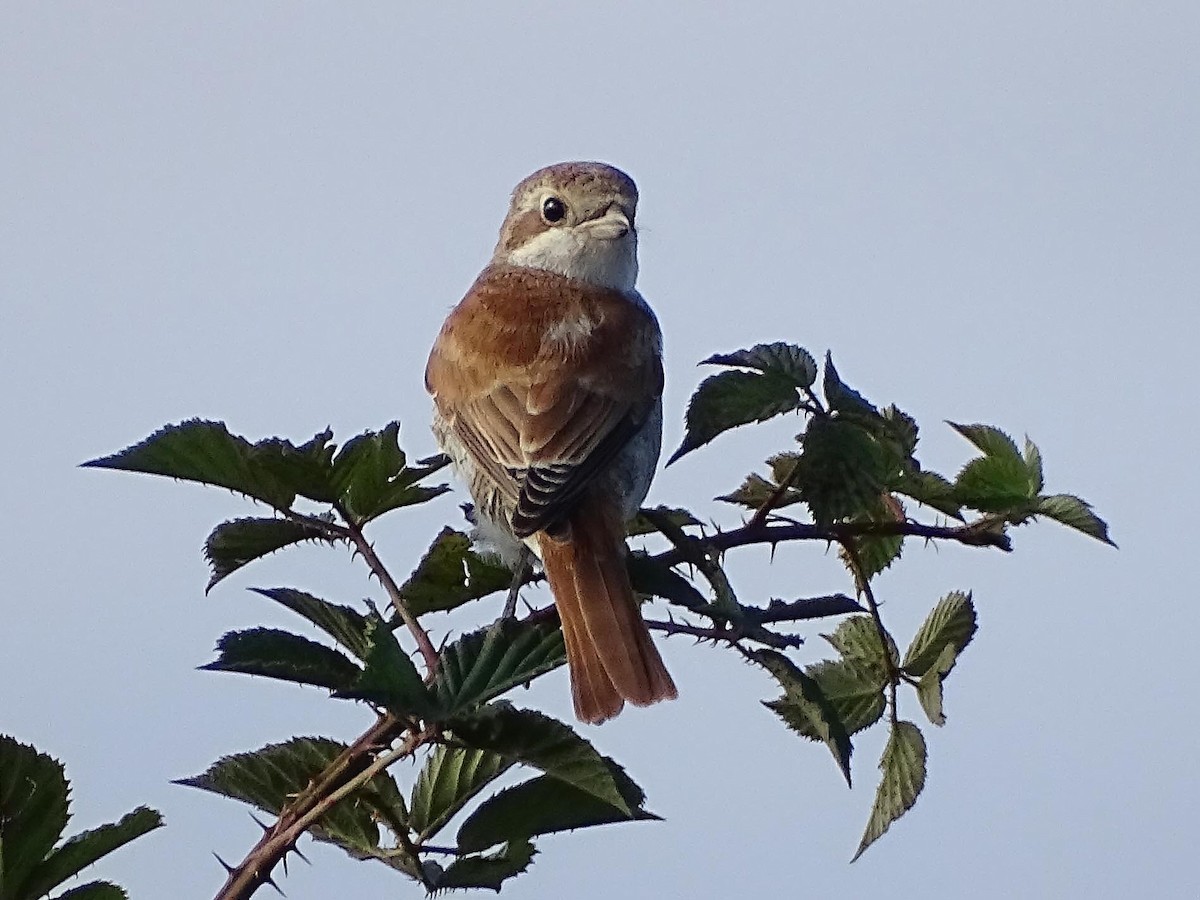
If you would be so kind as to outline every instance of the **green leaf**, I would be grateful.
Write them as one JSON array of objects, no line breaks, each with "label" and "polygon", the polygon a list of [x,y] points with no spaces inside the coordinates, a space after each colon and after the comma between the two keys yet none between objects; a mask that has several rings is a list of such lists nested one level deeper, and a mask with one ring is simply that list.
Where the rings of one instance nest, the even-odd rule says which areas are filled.
[{"label": "green leaf", "polygon": [[703,360],[701,364],[713,364],[754,369],[765,374],[778,375],[789,380],[795,386],[801,388],[811,387],[815,382],[817,375],[817,365],[811,354],[799,346],[781,342],[759,344],[747,350],[740,350],[727,354],[717,354]]},{"label": "green leaf", "polygon": [[336,691],[345,689],[356,682],[361,673],[360,668],[336,650],[298,635],[278,629],[256,628],[226,634],[217,642],[218,658],[213,662],[201,667],[202,670],[230,672],[261,676],[321,687]]},{"label": "green leaf", "polygon": [[969,441],[986,456],[1024,462],[1015,442],[1003,431],[995,427],[981,424],[963,424],[948,422],[949,425]]},{"label": "green leaf", "polygon": [[955,665],[959,650],[952,644],[946,644],[935,662],[919,679],[916,690],[919,702],[931,723],[940,728],[946,721],[943,706],[943,684],[946,677]]},{"label": "green leaf", "polygon": [[887,657],[890,655],[894,668],[899,666],[899,656],[897,648],[888,634],[888,649],[885,654],[877,625],[870,616],[861,615],[847,618],[840,624],[833,634],[822,635],[839,653],[847,661],[867,669],[882,679],[886,679],[888,671]]},{"label": "green leaf", "polygon": [[351,607],[331,603],[301,591],[288,588],[276,588],[268,589],[250,588],[253,592],[273,600],[301,616],[323,631],[359,659],[365,659],[371,645],[368,635],[368,619]]},{"label": "green leaf", "polygon": [[813,420],[802,437],[802,464],[795,481],[801,497],[808,505],[816,522],[825,525],[863,513],[876,505],[883,488],[882,457],[877,444],[868,432],[853,422],[839,418],[820,417]]},{"label": "green leaf", "polygon": [[357,679],[346,688],[337,690],[336,697],[363,700],[386,708],[399,717],[414,715],[425,717],[434,711],[434,700],[411,659],[399,645],[390,627],[380,618],[374,616],[369,620],[367,636],[371,646],[364,659],[365,667]]},{"label": "green leaf", "polygon": [[504,881],[527,870],[536,851],[532,843],[525,841],[515,841],[495,853],[481,856],[468,856],[459,858],[429,881],[429,890],[434,891],[454,889],[488,888],[499,892]]},{"label": "green leaf", "polygon": [[93,881],[73,888],[57,896],[54,900],[127,900],[128,896],[124,890],[111,882],[101,881]]},{"label": "green leaf", "polygon": [[8,736],[0,736],[0,822],[3,826],[0,859],[0,885],[8,896],[18,897],[7,892],[20,886],[51,851],[66,827],[68,819],[68,784],[61,764],[49,756]]},{"label": "green leaf", "polygon": [[903,472],[893,486],[893,490],[954,518],[962,520],[961,505],[955,500],[954,485],[942,476],[934,472],[917,469]]},{"label": "green leaf", "polygon": [[[693,516],[687,509],[678,507],[673,508],[661,505],[647,511],[652,514],[666,519],[679,528],[694,526],[699,526],[703,524]],[[658,533],[658,529],[645,514],[639,511],[638,515],[627,525],[626,532],[627,537],[632,537]]]},{"label": "green leaf", "polygon": [[212,573],[206,588],[206,592],[230,574],[253,561],[285,547],[308,540],[318,540],[332,543],[320,527],[308,523],[276,518],[241,518],[222,523],[212,531],[205,543],[204,554]]},{"label": "green leaf", "polygon": [[884,432],[895,443],[902,456],[909,457],[914,453],[918,442],[919,430],[915,419],[892,404],[882,410],[881,415],[883,420]]},{"label": "green leaf", "polygon": [[[874,672],[850,662],[825,660],[805,668],[805,674],[816,683],[849,736],[853,735],[877,722],[885,710],[884,682]],[[766,704],[774,711],[797,733],[812,740],[823,741],[823,723],[820,717],[821,708],[805,703],[795,703],[786,697]]]},{"label": "green leaf", "polygon": [[[38,865],[21,888],[21,896],[42,897],[54,888],[117,849],[164,824],[160,812],[146,807],[139,807],[116,822],[107,824],[73,835]],[[107,887],[115,889],[124,895],[114,884]]]},{"label": "green leaf", "polygon": [[417,482],[443,467],[446,463],[440,458],[428,466],[408,467],[405,453],[398,446],[399,422],[392,422],[379,432],[369,431],[350,439],[341,449],[333,463],[332,484],[342,506],[358,524],[364,523],[398,507],[422,503],[448,491],[448,486],[422,487]]},{"label": "green leaf", "polygon": [[[276,815],[297,795],[307,789],[318,776],[348,748],[345,744],[326,738],[304,737],[264,747],[255,751],[225,757],[215,763],[203,774],[176,782],[239,800]],[[368,853],[379,848],[379,836],[375,809],[390,804],[399,791],[388,773],[381,772],[357,792],[339,802],[317,821],[315,834],[342,846]]]},{"label": "green leaf", "polygon": [[453,735],[466,745],[499,753],[507,759],[536,768],[608,803],[628,814],[633,812],[622,792],[622,786],[614,776],[605,759],[583,738],[565,724],[535,711],[518,709],[504,701],[498,701],[450,724]]},{"label": "green leaf", "polygon": [[415,570],[400,590],[414,615],[421,615],[433,611],[451,610],[467,602],[510,587],[513,575],[509,569],[489,561],[472,551],[470,537],[446,526],[437,536]]},{"label": "green leaf", "polygon": [[963,505],[985,512],[1009,513],[1013,521],[1019,521],[1031,513],[1036,494],[1032,489],[1027,468],[1022,459],[1003,456],[986,456],[973,460],[966,464],[957,477],[954,487],[954,498]]},{"label": "green leaf", "polygon": [[241,437],[231,434],[223,423],[194,419],[162,429],[143,441],[116,454],[86,462],[84,466],[161,475],[224,488],[256,499],[278,509],[290,508],[299,486],[310,487],[307,476],[330,452],[326,445],[332,434],[325,431],[300,448],[276,437],[253,444]]},{"label": "green leaf", "polygon": [[[868,580],[888,568],[901,554],[905,537],[901,535],[883,536],[861,536],[852,539],[855,552],[862,569],[861,576]],[[903,522],[905,518],[904,507],[898,499],[889,494],[883,494],[877,500],[873,508],[853,518],[851,523],[888,523]],[[839,551],[839,557],[853,576],[857,573],[852,560],[843,546]]]},{"label": "green leaf", "polygon": [[1037,446],[1026,435],[1024,451],[1024,461],[1030,477],[1032,492],[1039,493],[1044,489],[1044,477],[1042,456]]},{"label": "green leaf", "polygon": [[709,604],[707,600],[688,580],[665,565],[642,553],[634,552],[627,555],[626,562],[632,586],[637,594],[661,597],[675,604],[696,611],[708,608]]},{"label": "green leaf", "polygon": [[644,794],[616,763],[608,759],[608,764],[616,780],[621,784],[628,805],[633,811],[629,813],[553,777],[543,775],[502,791],[482,803],[461,826],[456,836],[459,852],[476,852],[511,840],[612,823],[637,820],[659,820],[657,816],[642,809]]},{"label": "green leaf", "polygon": [[440,654],[434,682],[440,714],[444,717],[454,717],[564,664],[565,652],[561,631],[557,626],[502,619],[488,627],[464,636],[444,649]]},{"label": "green leaf", "polygon": [[1036,514],[1048,517],[1112,546],[1117,545],[1109,538],[1107,524],[1094,513],[1090,504],[1076,496],[1064,494],[1039,497],[1035,509]]},{"label": "green leaf", "polygon": [[[756,473],[750,473],[737,489],[725,495],[717,496],[715,500],[745,507],[755,510],[762,506],[772,495],[777,486]],[[777,508],[793,504],[800,501],[800,494],[793,488],[789,488],[775,507]]]},{"label": "green leaf", "polygon": [[902,666],[905,672],[918,677],[924,675],[938,660],[946,646],[953,646],[956,655],[962,652],[977,631],[977,618],[970,594],[958,591],[952,591],[939,601],[918,630],[905,654]]},{"label": "green leaf", "polygon": [[788,658],[775,651],[764,649],[752,652],[751,658],[760,664],[779,682],[785,693],[779,700],[763,703],[782,718],[786,724],[805,736],[813,734],[829,748],[848,785],[851,781],[850,765],[852,749],[849,733],[837,710],[823,692],[820,684],[793,664]]},{"label": "green leaf", "polygon": [[697,389],[690,400],[686,415],[686,433],[683,441],[668,461],[667,466],[688,453],[708,443],[725,431],[744,424],[764,421],[777,415],[797,409],[801,403],[795,383],[791,378],[774,372],[767,374],[756,374],[740,371],[728,371],[706,378]]},{"label": "green leaf", "polygon": [[858,392],[843,383],[833,363],[831,353],[827,352],[824,371],[823,390],[829,410],[845,415],[877,419],[880,412]]},{"label": "green leaf", "polygon": [[435,748],[428,756],[414,786],[411,804],[410,825],[419,842],[423,842],[438,832],[461,808],[514,763],[512,759],[487,750],[442,745]]},{"label": "green leaf", "polygon": [[852,861],[860,857],[867,848],[887,831],[891,824],[911,808],[924,786],[926,774],[926,745],[920,730],[911,722],[899,721],[892,728],[880,762],[882,776],[867,826]]}]

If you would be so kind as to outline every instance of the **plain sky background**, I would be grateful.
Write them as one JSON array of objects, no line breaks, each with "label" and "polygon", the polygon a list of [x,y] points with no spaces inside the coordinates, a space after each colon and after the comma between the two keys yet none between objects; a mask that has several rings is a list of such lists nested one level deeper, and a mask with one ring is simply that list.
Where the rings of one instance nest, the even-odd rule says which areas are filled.
[{"label": "plain sky background", "polygon": [[[255,564],[205,597],[200,543],[214,524],[251,508],[223,491],[75,467],[186,417],[216,417],[253,439],[278,434],[300,441],[330,424],[340,439],[398,417],[413,455],[433,451],[420,375],[438,325],[489,256],[513,184],[538,166],[566,159],[604,159],[627,169],[641,186],[641,289],[659,313],[667,339],[666,444],[674,448],[701,357],[773,339],[833,350],[844,378],[875,400],[897,402],[923,424],[922,461],[952,475],[971,452],[940,420],[991,422],[1042,446],[1050,490],[1080,493],[1110,522],[1119,552],[1049,522],[1016,531],[1016,554],[914,544],[877,585],[890,624],[903,641],[946,590],[974,588],[982,627],[947,686],[948,726],[926,726],[930,776],[918,806],[856,864],[847,865],[870,808],[883,734],[860,739],[849,793],[824,749],[793,737],[758,702],[778,693],[767,677],[724,652],[677,638],[663,644],[682,697],[585,733],[629,768],[665,820],[543,839],[532,872],[505,887],[505,897],[917,896],[932,897],[1198,897],[1195,647],[1195,399],[1200,223],[1200,6],[1194,3],[314,3],[4,3],[0,8],[0,356],[2,441],[0,728],[65,760],[74,785],[74,828],[92,827],[144,802],[163,810],[169,825],[95,868],[142,898],[209,898],[224,878],[211,853],[237,861],[260,833],[240,804],[168,783],[229,754],[302,733],[353,739],[371,716],[312,689],[197,671],[227,629],[296,623],[242,588],[291,584],[343,603],[381,594],[348,553],[308,547]],[[708,502],[789,440],[795,421],[729,435],[659,475],[651,502],[692,505],[729,526],[737,510]],[[735,586],[748,603],[822,593],[849,585],[823,546],[738,553]],[[311,843],[282,885],[291,899],[421,896],[401,875]],[[383,558],[403,578],[441,524],[457,520],[457,495],[380,522],[373,534]],[[527,702],[569,716],[565,675],[539,681]],[[815,625],[802,662],[826,655]]]}]

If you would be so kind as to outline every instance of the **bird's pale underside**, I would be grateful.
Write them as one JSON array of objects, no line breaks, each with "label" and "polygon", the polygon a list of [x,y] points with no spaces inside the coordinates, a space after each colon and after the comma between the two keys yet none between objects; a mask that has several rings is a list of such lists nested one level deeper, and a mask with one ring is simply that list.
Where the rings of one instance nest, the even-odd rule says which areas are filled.
[{"label": "bird's pale underside", "polygon": [[576,713],[582,721],[599,723],[619,713],[626,701],[644,706],[677,694],[642,617],[625,568],[625,524],[645,499],[660,453],[662,372],[661,333],[653,313],[637,292],[636,186],[622,171],[599,163],[562,163],[537,171],[516,186],[493,258],[442,326],[426,368],[426,384],[435,401],[434,433],[471,491],[484,532],[515,549],[523,542],[541,559],[562,621]]}]

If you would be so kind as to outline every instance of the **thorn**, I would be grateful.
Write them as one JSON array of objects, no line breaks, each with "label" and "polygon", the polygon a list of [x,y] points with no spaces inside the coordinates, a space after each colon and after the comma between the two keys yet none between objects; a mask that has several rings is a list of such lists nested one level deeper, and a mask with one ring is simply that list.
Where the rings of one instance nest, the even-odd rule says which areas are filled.
[{"label": "thorn", "polygon": [[271,827],[265,824],[252,812],[248,813],[248,814],[257,825],[265,832],[269,831]]},{"label": "thorn", "polygon": [[227,863],[215,852],[213,852],[213,856],[229,875],[234,872],[235,868]]},{"label": "thorn", "polygon": [[263,877],[263,883],[272,887],[281,897],[286,897],[286,895],[270,875],[268,875]]},{"label": "thorn", "polygon": [[294,844],[291,849],[300,859],[310,866],[312,865],[310,860],[299,850],[298,845]]}]

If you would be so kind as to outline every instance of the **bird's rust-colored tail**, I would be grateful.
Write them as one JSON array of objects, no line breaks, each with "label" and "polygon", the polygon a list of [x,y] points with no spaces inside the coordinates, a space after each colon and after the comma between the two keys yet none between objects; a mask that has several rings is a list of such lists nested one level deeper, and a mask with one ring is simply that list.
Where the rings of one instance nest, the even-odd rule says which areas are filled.
[{"label": "bird's rust-colored tail", "polygon": [[591,496],[584,499],[569,518],[566,529],[555,529],[561,540],[540,531],[538,541],[545,572],[556,601],[563,630],[576,714],[581,721],[597,724],[619,714],[626,701],[641,706],[677,697],[677,690],[643,620],[625,566],[624,528],[613,505]]}]

